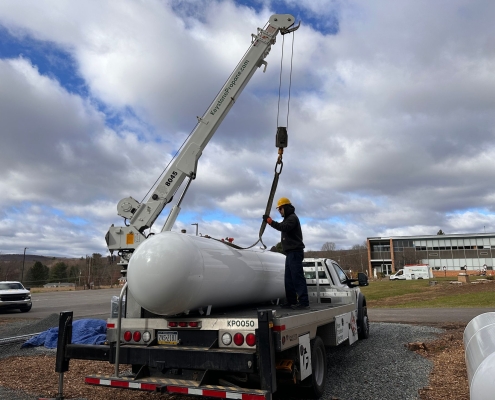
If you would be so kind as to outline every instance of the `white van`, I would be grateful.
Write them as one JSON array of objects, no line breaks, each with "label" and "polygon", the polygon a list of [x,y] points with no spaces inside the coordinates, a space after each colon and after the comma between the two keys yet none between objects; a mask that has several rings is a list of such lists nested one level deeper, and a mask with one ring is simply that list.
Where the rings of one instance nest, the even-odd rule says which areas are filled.
[{"label": "white van", "polygon": [[433,278],[433,274],[431,266],[426,265],[407,265],[403,267],[405,268],[399,270],[394,274],[389,277],[390,280],[405,280],[424,279],[428,279]]}]

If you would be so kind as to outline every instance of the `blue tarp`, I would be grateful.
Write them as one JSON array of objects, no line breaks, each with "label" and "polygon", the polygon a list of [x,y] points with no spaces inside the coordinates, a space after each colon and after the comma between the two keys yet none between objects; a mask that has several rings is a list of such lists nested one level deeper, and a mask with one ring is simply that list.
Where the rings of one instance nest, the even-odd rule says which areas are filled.
[{"label": "blue tarp", "polygon": [[[81,320],[77,320],[73,322],[72,335],[72,343],[77,344],[103,344],[106,339],[106,320],[90,319],[83,319]],[[41,346],[43,345],[47,348],[56,348],[58,339],[58,327],[53,327],[42,333],[26,341],[20,348]]]}]

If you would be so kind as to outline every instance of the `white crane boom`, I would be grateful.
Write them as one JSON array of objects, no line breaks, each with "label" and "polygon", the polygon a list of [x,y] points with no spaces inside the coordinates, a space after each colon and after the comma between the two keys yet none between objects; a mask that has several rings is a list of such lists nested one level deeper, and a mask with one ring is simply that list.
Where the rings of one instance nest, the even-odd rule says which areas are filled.
[{"label": "white crane boom", "polygon": [[146,238],[144,231],[151,227],[164,208],[172,199],[186,177],[190,179],[178,202],[172,209],[162,230],[170,230],[174,224],[180,209],[180,203],[191,182],[195,178],[198,160],[209,141],[253,75],[257,68],[267,64],[264,60],[269,53],[278,33],[284,34],[296,30],[299,26],[291,28],[294,23],[294,17],[289,14],[276,14],[271,16],[265,29],[258,28],[258,33],[252,36],[252,42],[249,48],[225,84],[202,117],[198,117],[198,122],[195,128],[175,159],[171,163],[153,192],[146,202],[140,203],[131,197],[120,200],[117,206],[117,214],[129,221],[129,225],[118,227],[112,225],[106,236],[107,246],[111,253],[118,251],[122,258],[121,264],[126,266],[132,253]]}]

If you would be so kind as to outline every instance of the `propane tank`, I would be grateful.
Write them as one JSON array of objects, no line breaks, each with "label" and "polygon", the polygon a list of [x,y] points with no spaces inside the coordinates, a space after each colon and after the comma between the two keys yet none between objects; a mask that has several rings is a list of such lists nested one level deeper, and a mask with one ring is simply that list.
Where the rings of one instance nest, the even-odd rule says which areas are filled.
[{"label": "propane tank", "polygon": [[173,315],[209,306],[220,307],[263,302],[285,297],[284,280],[285,256],[279,253],[261,250],[240,250],[221,242],[203,237],[194,236],[168,231],[166,231],[151,237],[138,247],[130,259],[127,271],[128,289],[140,306],[156,314],[163,315]]},{"label": "propane tank", "polygon": [[488,400],[494,398],[495,388],[495,382],[493,378],[495,374],[495,312],[489,312],[477,316],[469,322],[464,331],[463,339],[465,350],[465,356],[471,400]]}]

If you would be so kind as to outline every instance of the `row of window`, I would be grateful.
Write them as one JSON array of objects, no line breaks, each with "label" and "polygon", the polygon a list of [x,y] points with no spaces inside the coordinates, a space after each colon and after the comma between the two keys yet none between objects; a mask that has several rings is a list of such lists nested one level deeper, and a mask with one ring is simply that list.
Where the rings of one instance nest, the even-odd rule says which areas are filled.
[{"label": "row of window", "polygon": [[[414,248],[416,251],[435,250],[486,250],[495,249],[495,246],[453,246],[435,247],[417,246]],[[400,251],[404,249],[402,249],[395,249],[393,250]]]},{"label": "row of window", "polygon": [[[495,246],[495,237],[484,237],[482,238],[475,238],[443,239],[421,240],[394,240],[393,243],[394,248],[410,248],[419,246],[422,247],[439,247],[462,246],[491,246]],[[376,244],[379,246],[388,245],[384,243]]]}]

